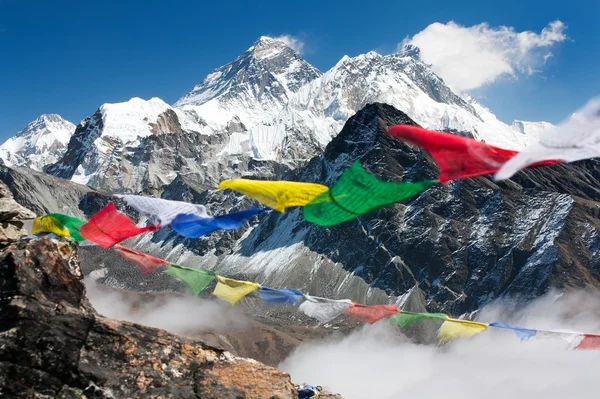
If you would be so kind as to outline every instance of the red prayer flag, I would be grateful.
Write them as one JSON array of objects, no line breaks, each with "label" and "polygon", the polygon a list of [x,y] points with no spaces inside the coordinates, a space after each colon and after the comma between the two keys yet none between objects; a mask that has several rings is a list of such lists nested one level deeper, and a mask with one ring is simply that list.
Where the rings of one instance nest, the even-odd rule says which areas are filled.
[{"label": "red prayer flag", "polygon": [[[503,164],[516,155],[517,151],[499,148],[473,139],[452,134],[427,130],[419,127],[407,125],[397,125],[390,128],[387,133],[396,138],[424,149],[431,154],[441,171],[439,181],[444,182],[464,178],[492,174],[499,170]],[[555,160],[534,163],[531,167],[548,165],[560,162]]]},{"label": "red prayer flag", "polygon": [[364,322],[372,324],[381,319],[392,316],[394,314],[400,311],[396,305],[373,305],[369,306],[360,304],[352,303],[352,305],[347,309],[346,313]]},{"label": "red prayer flag", "polygon": [[596,350],[600,349],[600,335],[586,334],[584,334],[584,338],[583,339],[575,348],[576,349],[589,349]]},{"label": "red prayer flag", "polygon": [[144,227],[137,227],[134,222],[125,215],[117,211],[115,205],[111,202],[105,207],[93,216],[86,224],[81,227],[80,232],[86,239],[95,243],[105,248],[108,248],[126,239],[148,231],[156,231],[161,227],[153,225]]},{"label": "red prayer flag", "polygon": [[114,248],[121,256],[140,267],[140,268],[144,274],[150,273],[159,267],[165,264],[170,263],[165,260],[158,258],[152,256],[139,251],[134,250],[117,244]]}]

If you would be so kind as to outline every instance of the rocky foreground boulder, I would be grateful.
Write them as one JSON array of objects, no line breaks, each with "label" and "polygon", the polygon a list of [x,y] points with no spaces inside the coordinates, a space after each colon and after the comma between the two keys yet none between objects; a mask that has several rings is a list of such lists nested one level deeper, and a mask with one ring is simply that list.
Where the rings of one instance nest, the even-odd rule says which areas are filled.
[{"label": "rocky foreground boulder", "polygon": [[40,238],[13,242],[0,253],[0,397],[13,398],[253,398],[277,399],[297,398],[297,394],[288,374],[253,360],[237,357],[221,349],[196,340],[180,337],[162,330],[106,318],[98,314],[88,301],[75,245],[66,241]]}]

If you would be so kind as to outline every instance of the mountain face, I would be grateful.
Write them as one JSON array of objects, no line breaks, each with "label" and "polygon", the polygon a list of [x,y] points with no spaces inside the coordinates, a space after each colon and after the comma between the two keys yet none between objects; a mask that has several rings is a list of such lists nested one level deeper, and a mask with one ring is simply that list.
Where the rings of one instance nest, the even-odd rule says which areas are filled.
[{"label": "mountain face", "polygon": [[[157,98],[146,101],[135,97],[128,102],[113,104],[103,104],[92,117],[86,119],[77,127],[62,159],[46,167],[45,172],[58,177],[70,179],[81,184],[118,191],[128,187],[128,191],[135,190],[142,191],[141,186],[153,187],[156,181],[159,186],[169,183],[169,174],[176,173],[169,163],[164,164],[165,174],[152,173],[154,155],[164,159],[170,159],[178,150],[176,142],[180,133],[188,132],[196,137],[209,136],[214,132],[195,112],[175,109]],[[153,153],[152,142],[167,134],[171,143],[170,153]]]},{"label": "mountain face", "polygon": [[321,76],[321,72],[307,62],[282,41],[263,36],[243,54],[231,63],[216,69],[191,91],[176,102],[175,107],[198,106],[202,116],[223,126],[236,115],[247,124],[253,125],[264,120],[266,114],[273,116],[280,112],[287,104],[290,97],[306,84]]},{"label": "mountain face", "polygon": [[0,157],[7,165],[22,166],[26,166],[36,170],[41,170],[43,166],[60,159],[65,152],[70,139],[75,130],[75,125],[56,114],[44,114],[35,120],[29,123],[26,127],[0,146]]}]

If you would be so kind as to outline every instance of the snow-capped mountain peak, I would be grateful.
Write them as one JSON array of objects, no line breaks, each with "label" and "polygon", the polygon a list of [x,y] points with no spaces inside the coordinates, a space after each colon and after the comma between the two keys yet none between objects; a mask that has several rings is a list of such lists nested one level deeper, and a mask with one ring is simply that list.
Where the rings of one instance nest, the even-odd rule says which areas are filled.
[{"label": "snow-capped mountain peak", "polygon": [[46,164],[57,160],[63,155],[70,139],[75,130],[75,125],[64,119],[58,114],[43,114],[36,119],[28,124],[20,131],[0,146],[0,156],[7,165],[28,166],[39,171]]},{"label": "snow-capped mountain peak", "polygon": [[177,102],[174,107],[192,107],[204,118],[220,125],[224,126],[237,115],[246,125],[251,126],[263,120],[266,114],[272,116],[278,114],[288,101],[289,97],[304,85],[320,76],[321,72],[307,62],[282,40],[262,36],[240,56],[230,63],[216,69]]}]

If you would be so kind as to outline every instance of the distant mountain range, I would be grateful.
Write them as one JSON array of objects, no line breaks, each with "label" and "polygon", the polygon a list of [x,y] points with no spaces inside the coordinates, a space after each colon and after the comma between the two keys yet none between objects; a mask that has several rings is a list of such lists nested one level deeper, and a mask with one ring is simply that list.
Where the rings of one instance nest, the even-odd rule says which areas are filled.
[{"label": "distant mountain range", "polygon": [[[172,106],[156,97],[146,101],[135,97],[128,102],[102,105],[91,117],[85,119],[77,128],[57,115],[43,115],[1,146],[0,156],[7,165],[26,166],[39,170],[52,164],[48,171],[52,174],[96,187],[102,187],[107,174],[124,183],[132,180],[115,172],[119,168],[136,179],[149,181],[153,190],[174,180],[179,170],[161,168],[155,170],[144,159],[145,145],[155,136],[166,134],[197,133],[212,143],[213,160],[203,157],[205,164],[226,162],[226,158],[243,156],[254,160],[275,161],[293,168],[320,152],[339,131],[348,118],[369,103],[378,102],[390,104],[403,111],[422,126],[441,130],[470,132],[475,138],[509,148],[519,148],[538,139],[541,131],[552,125],[545,122],[529,122],[515,121],[511,127],[502,123],[487,109],[469,97],[453,93],[419,56],[419,48],[408,46],[400,53],[385,56],[372,52],[352,58],[345,56],[326,73],[320,72],[282,41],[263,36],[233,62],[216,69]],[[144,191],[140,184],[121,184],[111,182],[110,187],[133,191]],[[193,170],[180,172],[201,172],[201,166]],[[195,159],[186,157],[185,162],[194,163]]]}]

